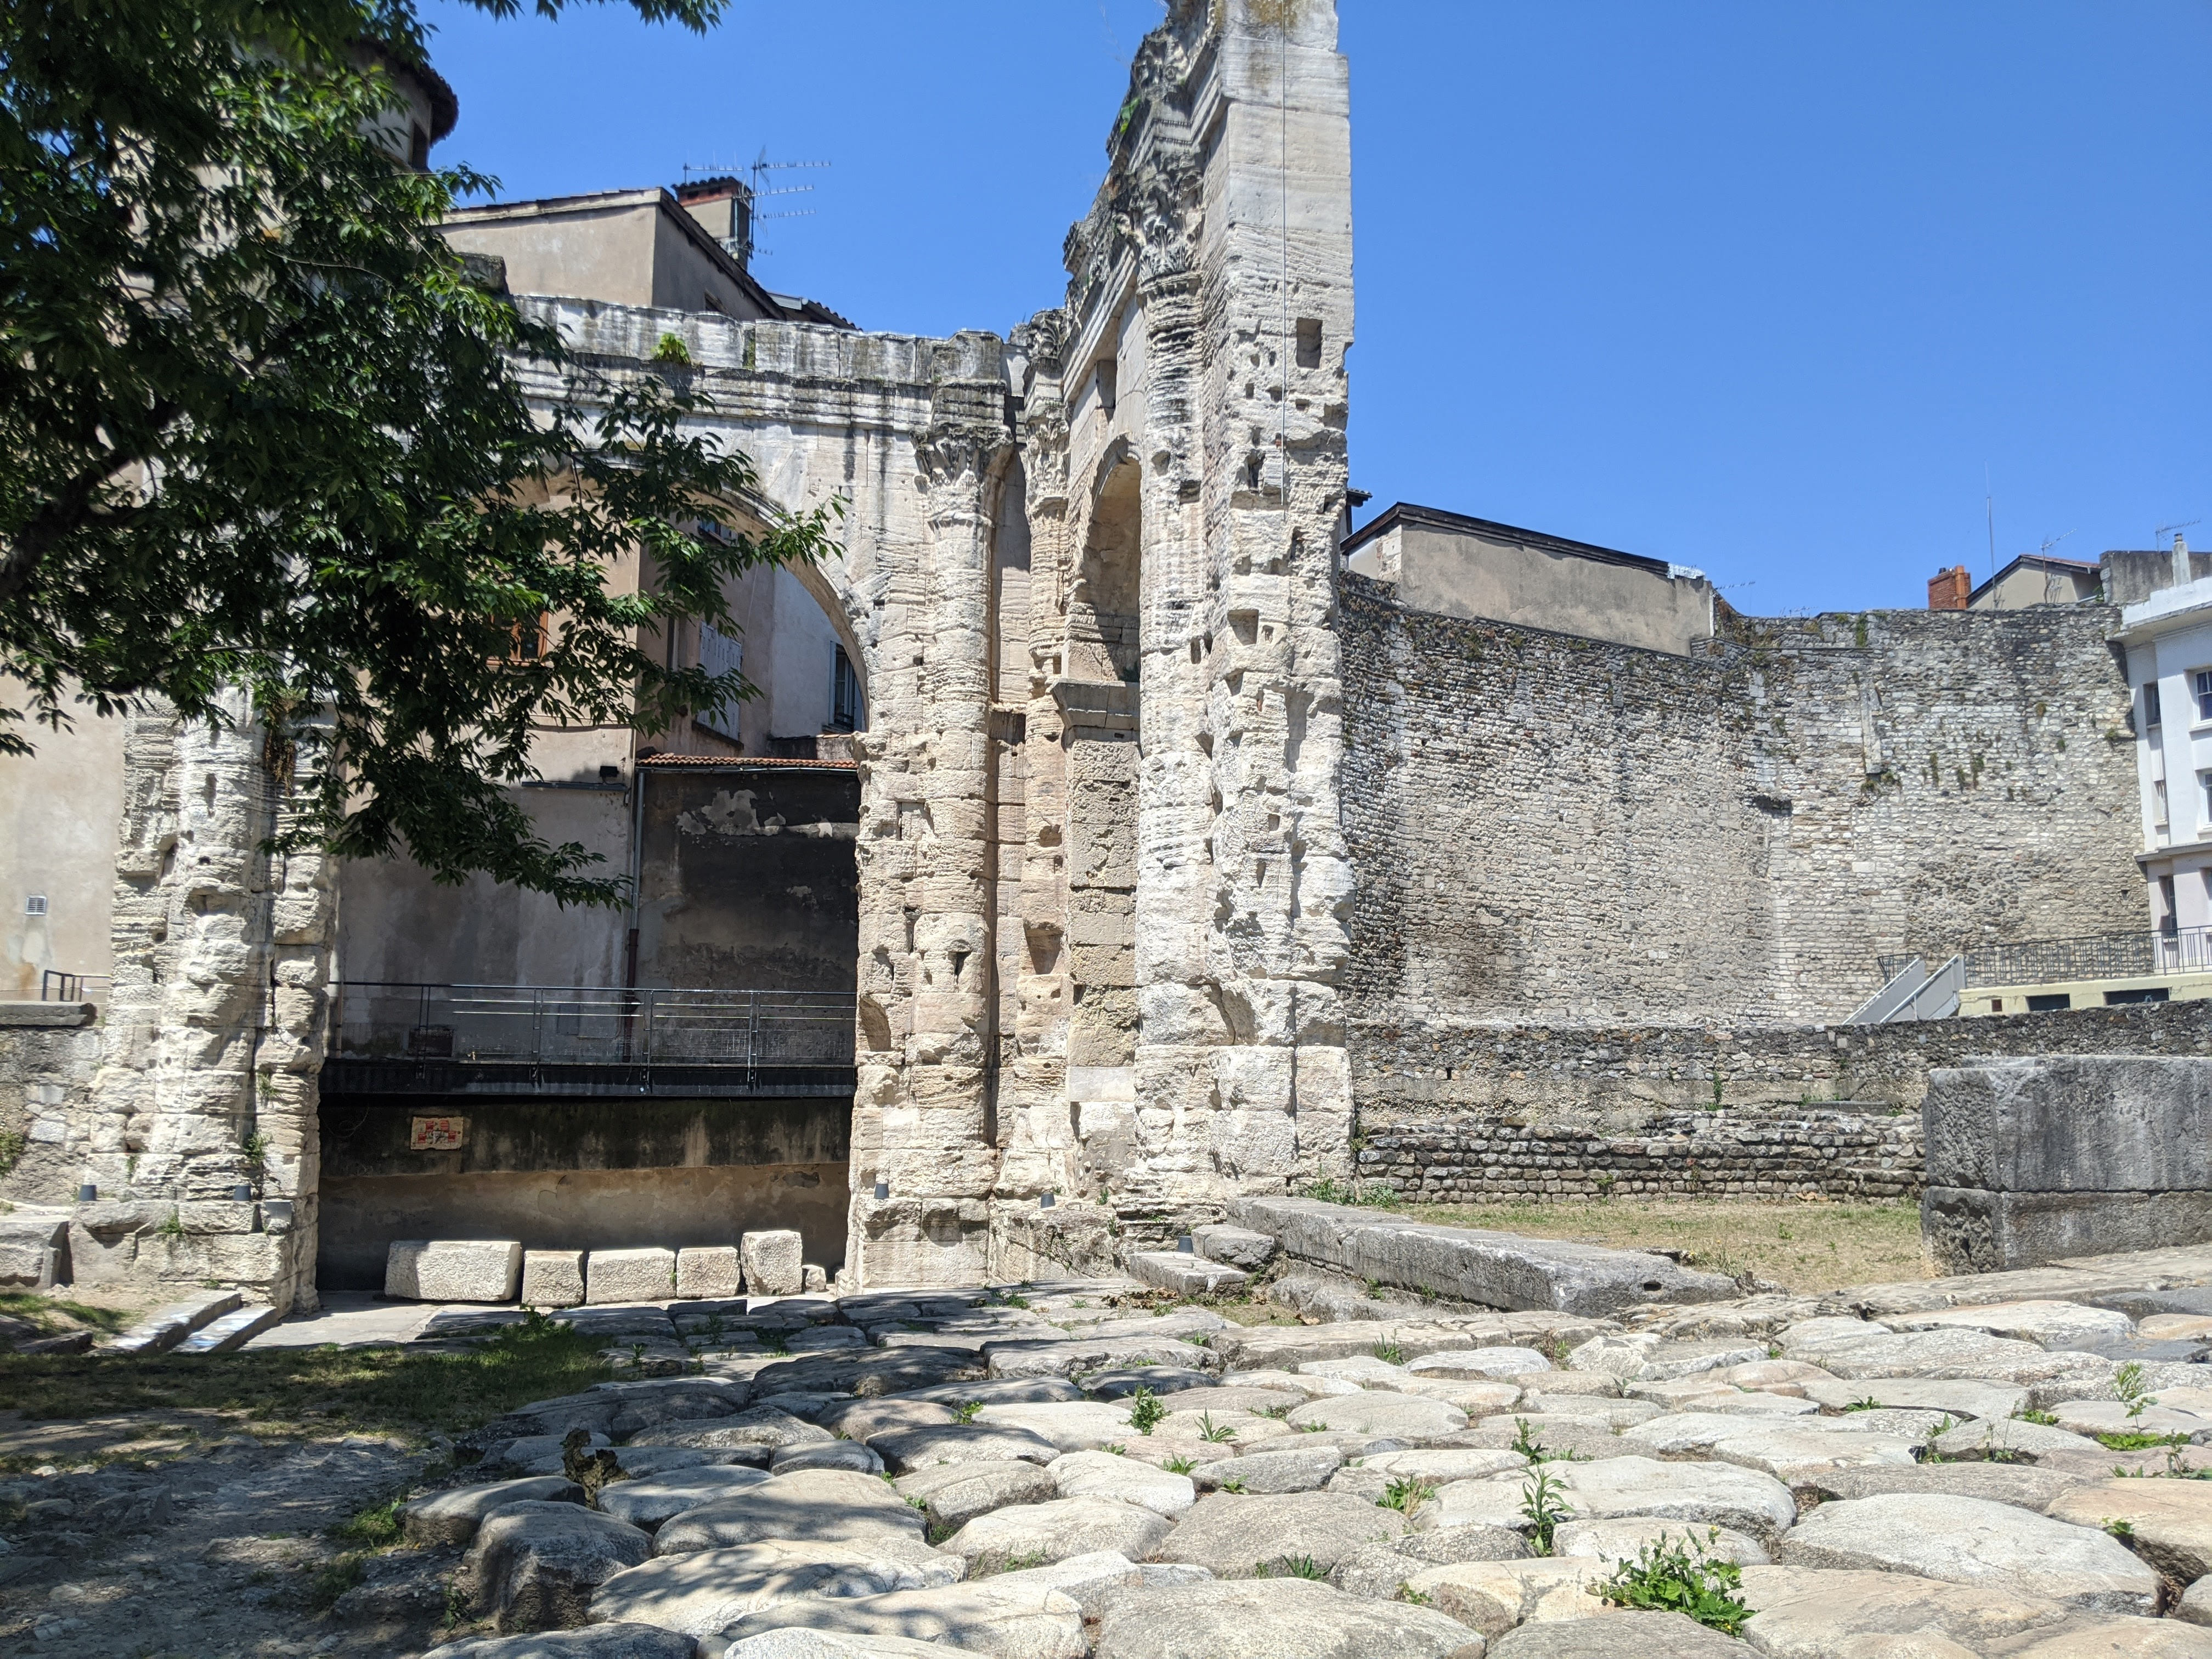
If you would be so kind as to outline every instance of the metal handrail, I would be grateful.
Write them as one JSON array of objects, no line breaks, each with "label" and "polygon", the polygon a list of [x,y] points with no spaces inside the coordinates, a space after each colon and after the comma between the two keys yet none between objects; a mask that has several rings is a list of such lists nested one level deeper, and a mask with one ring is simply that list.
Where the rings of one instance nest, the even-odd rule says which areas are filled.
[{"label": "metal handrail", "polygon": [[40,1001],[82,1002],[87,1000],[87,987],[93,982],[112,983],[112,976],[105,975],[82,975],[52,969],[41,971]]},{"label": "metal handrail", "polygon": [[2212,972],[2212,927],[2191,927],[2167,931],[2148,930],[1969,947],[1961,952],[1967,986],[1988,986],[2135,978],[2185,972]]},{"label": "metal handrail", "polygon": [[852,1065],[856,998],[848,993],[667,988],[570,987],[343,981],[336,986],[330,1050],[331,1059],[462,1063],[475,1066],[668,1066],[742,1068],[749,1073],[763,1066]]}]

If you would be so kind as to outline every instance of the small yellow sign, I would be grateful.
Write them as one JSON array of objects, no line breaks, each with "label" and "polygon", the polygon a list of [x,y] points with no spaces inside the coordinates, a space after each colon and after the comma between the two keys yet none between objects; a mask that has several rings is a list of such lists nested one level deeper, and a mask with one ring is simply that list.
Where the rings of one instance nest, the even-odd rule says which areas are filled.
[{"label": "small yellow sign", "polygon": [[417,1117],[411,1119],[410,1149],[416,1151],[456,1151],[465,1148],[466,1135],[466,1118],[460,1116]]}]

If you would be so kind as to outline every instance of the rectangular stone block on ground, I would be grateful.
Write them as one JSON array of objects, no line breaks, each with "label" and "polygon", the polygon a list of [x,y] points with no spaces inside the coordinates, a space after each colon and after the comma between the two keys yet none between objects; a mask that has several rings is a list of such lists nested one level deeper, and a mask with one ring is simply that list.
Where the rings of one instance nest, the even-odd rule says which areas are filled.
[{"label": "rectangular stone block on ground", "polygon": [[2212,1058],[2063,1054],[2029,1059],[2007,1059],[1931,1072],[1923,1109],[1929,1185],[1999,1192],[2144,1192],[2212,1189]]},{"label": "rectangular stone block on ground", "polygon": [[158,1308],[109,1344],[109,1352],[128,1353],[155,1353],[168,1351],[196,1332],[240,1306],[243,1297],[237,1291],[204,1291],[173,1304]]},{"label": "rectangular stone block on ground", "polygon": [[385,1292],[387,1297],[438,1302],[507,1303],[516,1299],[524,1253],[519,1241],[443,1241],[393,1240],[388,1249]]},{"label": "rectangular stone block on ground", "polygon": [[1278,1247],[1275,1239],[1266,1232],[1221,1224],[1199,1225],[1192,1230],[1197,1252],[1206,1259],[1251,1272],[1260,1269],[1275,1255]]},{"label": "rectangular stone block on ground", "polygon": [[2212,1241],[2212,1192],[2169,1191],[2006,1192],[1930,1186],[1922,1199],[1922,1234],[1931,1260],[1946,1273],[1984,1273],[2032,1267],[2075,1256],[2155,1249],[2169,1245]]},{"label": "rectangular stone block on ground", "polygon": [[1128,1270],[1139,1281],[1182,1295],[1204,1294],[1241,1287],[1250,1276],[1238,1268],[1176,1251],[1133,1252],[1127,1261]]},{"label": "rectangular stone block on ground", "polygon": [[734,1297],[741,1292],[741,1273],[738,1250],[735,1246],[690,1248],[678,1251],[676,1271],[676,1296],[689,1299]]},{"label": "rectangular stone block on ground", "polygon": [[568,1308],[581,1304],[585,1299],[585,1253],[580,1250],[532,1250],[525,1252],[520,1297],[523,1303],[538,1309]]},{"label": "rectangular stone block on ground", "polygon": [[802,1237],[799,1231],[789,1230],[769,1230],[745,1232],[739,1243],[747,1292],[755,1296],[787,1296],[801,1294],[805,1288]]},{"label": "rectangular stone block on ground", "polygon": [[586,1264],[586,1302],[593,1304],[669,1300],[675,1293],[676,1253],[659,1248],[590,1251]]},{"label": "rectangular stone block on ground", "polygon": [[1585,1315],[1612,1315],[1641,1305],[1712,1301],[1741,1294],[1732,1278],[1684,1268],[1667,1257],[1627,1249],[1432,1224],[1310,1200],[1252,1196],[1232,1200],[1226,1207],[1232,1224],[1271,1234],[1286,1255],[1382,1284],[1504,1310],[1547,1310]]},{"label": "rectangular stone block on ground", "polygon": [[65,1215],[19,1215],[0,1218],[0,1287],[45,1290],[69,1279],[69,1221]]},{"label": "rectangular stone block on ground", "polygon": [[1982,1273],[2030,1267],[2069,1256],[2192,1244],[2212,1240],[2212,1059],[2129,1055],[2056,1055],[1935,1070],[1922,1107],[1929,1182],[1922,1203],[1923,1236],[1931,1259],[1946,1273]]}]

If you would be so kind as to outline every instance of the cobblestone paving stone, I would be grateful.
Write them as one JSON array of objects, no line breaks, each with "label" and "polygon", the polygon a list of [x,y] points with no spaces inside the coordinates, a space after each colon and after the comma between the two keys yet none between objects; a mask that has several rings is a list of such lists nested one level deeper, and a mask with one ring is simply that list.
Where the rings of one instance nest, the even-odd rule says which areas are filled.
[{"label": "cobblestone paving stone", "polygon": [[[1286,1653],[1380,1650],[1480,1656],[1482,1644],[1580,1647],[1551,1626],[1615,1619],[1623,1641],[1658,1626],[1606,1599],[1605,1584],[1638,1548],[1689,1545],[1742,1568],[1743,1651],[1856,1659],[1872,1637],[1924,1636],[1929,1652],[2007,1659],[2016,1649],[2212,1659],[2212,1450],[2196,1443],[2212,1403],[2212,1363],[2115,1359],[2118,1258],[2081,1275],[2077,1319],[2064,1274],[2044,1274],[2033,1308],[1890,1323],[1790,1297],[1642,1310],[1624,1322],[1424,1307],[1358,1326],[1243,1326],[1120,1279],[727,1308],[708,1323],[676,1305],[594,1314],[684,1334],[684,1373],[642,1380],[629,1353],[597,1388],[514,1410],[451,1443],[349,1437],[261,1438],[161,1412],[0,1427],[0,1648],[46,1656],[413,1655],[470,1642],[517,1654],[1165,1656],[1214,1624],[1279,1633]],[[610,1450],[623,1473],[593,1500],[555,1477],[565,1429]],[[398,1544],[363,1550],[331,1535],[346,1517],[401,1497],[412,1504]],[[769,1468],[768,1459],[821,1447],[854,1468]],[[1421,1392],[1455,1370],[1481,1379],[1455,1404]],[[426,1345],[473,1340],[434,1316],[417,1327]],[[836,1340],[791,1352],[804,1331]]]}]

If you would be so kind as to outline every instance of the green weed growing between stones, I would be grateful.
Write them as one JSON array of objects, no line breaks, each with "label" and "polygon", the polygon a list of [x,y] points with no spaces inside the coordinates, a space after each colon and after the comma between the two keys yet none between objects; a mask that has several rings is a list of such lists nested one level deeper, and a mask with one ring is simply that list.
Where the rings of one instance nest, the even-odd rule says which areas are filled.
[{"label": "green weed growing between stones", "polygon": [[1608,1604],[1632,1609],[1675,1612],[1728,1636],[1738,1636],[1751,1611],[1741,1597],[1741,1568],[1710,1553],[1708,1546],[1717,1540],[1717,1528],[1710,1531],[1705,1547],[1687,1537],[1678,1544],[1665,1535],[1641,1547],[1634,1559],[1618,1561],[1613,1577],[1597,1587],[1595,1593]]},{"label": "green weed growing between stones", "polygon": [[1437,1489],[1433,1484],[1416,1478],[1404,1477],[1392,1480],[1383,1495],[1376,1500],[1378,1506],[1397,1510],[1410,1516],[1424,1504],[1435,1497]]},{"label": "green weed growing between stones", "polygon": [[1557,1526],[1573,1518],[1574,1512],[1549,1473],[1540,1467],[1531,1471],[1523,1486],[1522,1512],[1528,1522],[1532,1551],[1535,1555],[1547,1557],[1554,1553],[1554,1536]]},{"label": "green weed growing between stones", "polygon": [[1152,1389],[1146,1386],[1139,1386],[1131,1398],[1129,1422],[1140,1434],[1149,1437],[1169,1413]]}]

